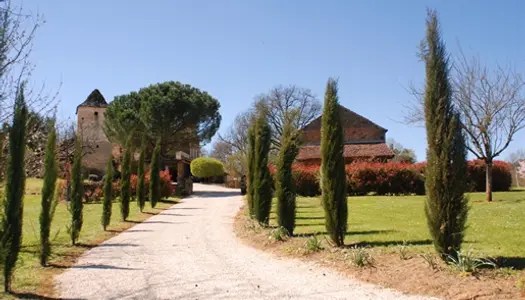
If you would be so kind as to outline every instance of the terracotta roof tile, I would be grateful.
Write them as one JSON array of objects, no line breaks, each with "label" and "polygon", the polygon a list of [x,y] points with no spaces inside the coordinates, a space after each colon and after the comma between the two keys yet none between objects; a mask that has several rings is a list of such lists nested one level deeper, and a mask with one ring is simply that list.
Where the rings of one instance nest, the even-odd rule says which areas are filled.
[{"label": "terracotta roof tile", "polygon": [[[393,157],[394,153],[391,150],[386,143],[377,143],[373,144],[348,144],[344,145],[344,158],[361,158],[384,157]],[[301,148],[296,160],[321,159],[320,150],[319,144],[314,146],[308,145]]]}]

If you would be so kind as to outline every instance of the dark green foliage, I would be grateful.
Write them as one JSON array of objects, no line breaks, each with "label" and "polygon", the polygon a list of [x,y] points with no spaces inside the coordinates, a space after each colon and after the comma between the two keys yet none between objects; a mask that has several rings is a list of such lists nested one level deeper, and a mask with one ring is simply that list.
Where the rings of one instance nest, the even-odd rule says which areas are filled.
[{"label": "dark green foliage", "polygon": [[248,190],[247,199],[250,217],[253,217],[255,213],[253,204],[254,200],[254,189],[255,167],[255,144],[254,123],[248,128],[248,152],[247,156],[248,172]]},{"label": "dark green foliage", "polygon": [[120,184],[121,190],[120,192],[121,216],[124,221],[128,218],[129,214],[129,209],[131,194],[131,182],[130,184],[131,176],[131,159],[132,153],[131,144],[129,140],[128,141],[124,154],[122,166],[122,171]]},{"label": "dark green foliage", "polygon": [[297,134],[296,129],[289,124],[285,125],[281,139],[281,148],[279,153],[279,157],[277,165],[277,188],[276,192],[277,200],[277,214],[279,226],[284,227],[289,235],[292,236],[295,226],[296,202],[296,187],[293,178],[292,169],[292,165],[298,153],[299,149],[297,139]]},{"label": "dark green foliage", "polygon": [[207,178],[221,176],[225,175],[224,167],[223,163],[217,159],[210,157],[198,157],[200,158],[193,159],[190,164],[191,172],[194,176],[202,178]]},{"label": "dark green foliage", "polygon": [[13,125],[9,132],[9,152],[6,176],[5,191],[5,196],[2,220],[1,259],[4,269],[4,289],[6,292],[10,291],[11,277],[18,258],[22,237],[23,211],[23,200],[25,185],[25,172],[24,168],[25,156],[26,134],[26,123],[28,114],[28,110],[25,101],[24,91],[25,85],[21,84],[18,91],[14,108]]},{"label": "dark green foliage", "polygon": [[255,216],[258,221],[263,224],[268,225],[271,206],[273,181],[268,166],[268,155],[271,143],[271,132],[267,118],[264,114],[261,114],[256,121],[255,142],[255,151],[254,194],[253,204]]},{"label": "dark green foliage", "polygon": [[105,231],[111,220],[112,208],[113,194],[112,187],[114,171],[113,162],[113,157],[114,156],[110,155],[106,168],[106,173],[104,179],[104,184],[103,191],[104,195],[103,202],[103,210],[101,219],[101,223]]},{"label": "dark green foliage", "polygon": [[44,178],[42,190],[41,211],[39,219],[40,223],[40,263],[42,266],[46,266],[48,258],[51,252],[51,247],[49,239],[51,226],[52,221],[57,203],[57,199],[54,197],[58,172],[55,152],[56,144],[56,136],[55,121],[49,123],[50,131],[48,136],[44,166]]},{"label": "dark green foliage", "polygon": [[79,237],[80,232],[82,228],[83,222],[83,201],[82,203],[83,193],[82,172],[81,168],[82,152],[80,137],[77,136],[75,143],[75,148],[72,168],[71,175],[71,187],[70,204],[69,209],[72,217],[71,224],[69,230],[71,239],[73,245],[75,245]]},{"label": "dark green foliage", "polygon": [[460,249],[463,239],[468,210],[468,201],[464,195],[467,185],[466,147],[460,124],[460,120],[453,107],[451,85],[449,81],[449,72],[448,59],[445,48],[440,36],[437,14],[430,10],[427,20],[427,36],[423,55],[426,66],[426,81],[424,98],[425,120],[427,135],[427,159],[425,189],[426,193],[425,211],[428,226],[436,251],[444,258],[448,255],[454,255]]},{"label": "dark green foliage", "polygon": [[347,229],[348,208],[346,194],[346,186],[345,163],[343,154],[344,146],[343,140],[344,134],[339,112],[338,94],[338,85],[336,80],[330,78],[327,83],[324,102],[324,108],[322,117],[321,140],[321,184],[323,205],[325,212],[325,223],[328,234],[334,243],[338,246],[344,245],[344,239]]},{"label": "dark green foliage", "polygon": [[146,199],[145,172],[145,160],[146,150],[145,139],[143,139],[141,147],[141,150],[139,158],[138,167],[138,173],[137,194],[137,203],[141,212],[143,211],[145,204]]},{"label": "dark green foliage", "polygon": [[[160,138],[162,157],[175,152],[180,146],[189,144],[206,143],[213,137],[220,125],[221,119],[219,111],[220,105],[218,101],[206,92],[186,84],[170,81],[151,85],[141,89],[137,92],[132,92],[126,95],[117,96],[109,105],[105,112],[105,131],[110,139],[121,144],[126,144],[130,131],[145,134],[149,152]],[[138,148],[141,144],[141,134],[136,134],[132,142],[132,148]]]},{"label": "dark green foliage", "polygon": [[153,209],[161,198],[160,173],[160,151],[161,153],[160,140],[156,145],[154,149],[152,158],[151,162],[150,173],[150,194],[149,192],[151,206]]}]

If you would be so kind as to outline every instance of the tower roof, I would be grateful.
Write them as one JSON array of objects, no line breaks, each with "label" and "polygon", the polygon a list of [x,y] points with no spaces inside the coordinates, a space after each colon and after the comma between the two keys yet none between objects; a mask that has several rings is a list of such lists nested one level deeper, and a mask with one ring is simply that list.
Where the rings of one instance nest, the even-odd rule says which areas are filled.
[{"label": "tower roof", "polygon": [[84,102],[77,106],[77,113],[79,107],[107,107],[108,105],[104,97],[98,89],[94,89],[90,94]]}]

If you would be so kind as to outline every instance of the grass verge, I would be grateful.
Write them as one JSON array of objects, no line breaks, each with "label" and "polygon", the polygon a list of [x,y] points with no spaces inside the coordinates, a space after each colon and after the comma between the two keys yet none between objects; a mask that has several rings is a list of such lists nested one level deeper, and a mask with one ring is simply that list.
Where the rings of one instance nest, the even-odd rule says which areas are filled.
[{"label": "grass verge", "polygon": [[13,289],[16,293],[11,296],[0,292],[0,299],[14,299],[18,298],[29,299],[54,299],[55,295],[53,277],[73,265],[82,253],[123,231],[139,223],[177,203],[177,198],[171,198],[158,203],[156,208],[151,208],[147,202],[144,212],[140,212],[136,202],[130,202],[130,214],[127,222],[123,222],[120,217],[120,206],[119,202],[114,202],[112,208],[112,221],[106,232],[100,224],[102,209],[102,203],[85,204],[83,212],[84,221],[77,247],[72,245],[67,229],[71,219],[66,203],[59,203],[56,211],[51,230],[52,248],[52,255],[48,267],[41,267],[39,263],[39,222],[40,204],[39,185],[41,181],[33,179],[28,179],[26,194],[24,198],[23,242],[13,281]]},{"label": "grass verge", "polygon": [[[525,252],[524,241],[521,237],[525,231],[525,191],[494,193],[494,203],[485,202],[483,193],[473,193],[469,195],[472,207],[469,218],[464,249],[468,249],[478,256],[493,258],[500,267],[496,269],[482,269],[474,273],[461,273],[446,264],[434,254],[423,211],[424,197],[415,196],[391,197],[383,196],[349,197],[349,232],[345,238],[346,248],[332,248],[325,236],[324,215],[320,198],[297,198],[297,225],[295,238],[278,241],[269,239],[271,230],[276,227],[275,210],[273,209],[269,228],[263,228],[247,218],[245,212],[240,212],[235,221],[236,234],[244,241],[253,246],[279,255],[296,257],[307,260],[313,260],[329,266],[358,279],[413,294],[431,295],[451,299],[517,299],[525,289]],[[356,257],[362,256],[364,250],[372,263],[360,266],[356,262]]]}]

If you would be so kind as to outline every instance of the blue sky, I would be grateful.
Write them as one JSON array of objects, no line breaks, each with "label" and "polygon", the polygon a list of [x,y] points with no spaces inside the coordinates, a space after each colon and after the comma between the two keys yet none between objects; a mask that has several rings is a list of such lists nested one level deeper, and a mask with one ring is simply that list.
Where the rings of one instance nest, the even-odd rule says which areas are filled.
[{"label": "blue sky", "polygon": [[[37,67],[33,77],[35,83],[45,82],[48,88],[58,87],[61,81],[59,117],[74,117],[75,107],[84,100],[93,89],[98,88],[109,102],[116,95],[127,93],[153,83],[172,80],[190,84],[207,91],[221,102],[222,125],[220,131],[229,126],[236,114],[248,108],[254,97],[278,84],[296,84],[310,89],[322,100],[326,82],[329,76],[339,77],[340,103],[388,129],[387,136],[416,151],[419,160],[424,160],[426,143],[423,129],[401,124],[404,106],[412,97],[406,90],[410,82],[422,83],[425,66],[416,58],[417,46],[424,35],[426,7],[438,9],[444,37],[451,55],[457,54],[459,41],[465,53],[479,55],[482,60],[492,65],[496,63],[512,63],[525,75],[525,1],[516,0],[496,1],[422,1],[418,0],[386,1],[240,0],[202,1],[160,1],[113,0],[69,1],[15,0],[27,9],[43,13],[46,23],[38,32],[32,59]],[[525,132],[521,132],[511,145],[510,150],[525,147]]]}]

